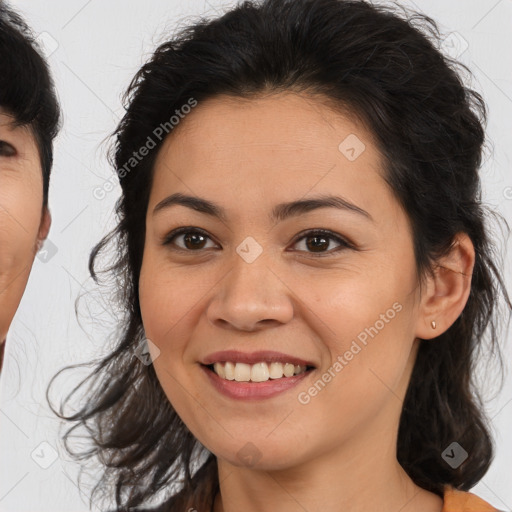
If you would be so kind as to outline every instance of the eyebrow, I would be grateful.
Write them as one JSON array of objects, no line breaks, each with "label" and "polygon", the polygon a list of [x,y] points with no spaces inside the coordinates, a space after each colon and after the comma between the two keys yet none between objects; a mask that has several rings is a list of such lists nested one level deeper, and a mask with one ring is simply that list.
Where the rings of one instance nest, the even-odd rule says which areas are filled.
[{"label": "eyebrow", "polygon": [[[374,222],[374,220],[368,212],[344,198],[337,196],[327,195],[323,195],[309,199],[304,199],[278,204],[272,210],[270,217],[270,222],[280,222],[292,217],[307,213],[316,209],[329,207],[359,214]],[[175,205],[180,205],[219,219],[227,223],[227,216],[225,210],[220,206],[210,201],[200,197],[187,195],[180,193],[174,193],[158,203],[153,210],[153,215],[163,210],[171,207]]]}]

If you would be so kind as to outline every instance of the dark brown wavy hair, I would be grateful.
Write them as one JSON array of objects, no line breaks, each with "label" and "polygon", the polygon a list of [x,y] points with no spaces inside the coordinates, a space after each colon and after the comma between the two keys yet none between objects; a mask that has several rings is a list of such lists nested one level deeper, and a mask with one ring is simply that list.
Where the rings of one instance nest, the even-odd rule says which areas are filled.
[{"label": "dark brown wavy hair", "polygon": [[[373,134],[386,163],[383,175],[413,225],[413,240],[419,284],[435,267],[438,259],[449,252],[456,233],[468,233],[476,251],[470,294],[464,310],[450,328],[432,341],[421,343],[401,414],[397,446],[397,459],[416,485],[442,496],[445,483],[467,491],[485,475],[493,458],[493,442],[475,377],[476,361],[487,354],[503,368],[499,343],[499,295],[503,296],[504,311],[510,313],[512,306],[499,270],[498,252],[491,239],[491,218],[505,220],[482,203],[479,173],[485,142],[486,107],[481,95],[464,84],[463,75],[471,75],[467,67],[440,53],[441,36],[435,22],[427,16],[395,7],[376,6],[366,1],[320,0],[245,1],[216,19],[199,18],[158,47],[146,64],[136,74],[123,98],[126,111],[113,136],[115,141],[109,158],[120,179],[122,194],[116,203],[117,226],[93,248],[88,266],[95,283],[101,283],[94,262],[111,246],[115,257],[101,272],[110,278],[112,300],[122,311],[111,352],[95,362],[92,372],[64,399],[67,404],[80,389],[85,403],[72,414],[54,411],[62,418],[75,423],[65,435],[66,448],[79,460],[97,458],[104,470],[90,498],[101,492],[116,499],[116,511],[135,510],[162,494],[160,510],[210,510],[219,487],[216,457],[197,441],[166,398],[152,365],[145,365],[133,354],[144,334],[138,295],[138,283],[144,247],[146,214],[155,160],[162,142],[127,172],[126,164],[156,129],[192,98],[199,102],[221,94],[248,99],[282,91],[307,92],[339,111],[355,113]],[[469,458],[454,470],[441,457],[443,450],[455,440],[468,452]],[[67,437],[81,426],[90,445],[89,450],[71,451]]]}]

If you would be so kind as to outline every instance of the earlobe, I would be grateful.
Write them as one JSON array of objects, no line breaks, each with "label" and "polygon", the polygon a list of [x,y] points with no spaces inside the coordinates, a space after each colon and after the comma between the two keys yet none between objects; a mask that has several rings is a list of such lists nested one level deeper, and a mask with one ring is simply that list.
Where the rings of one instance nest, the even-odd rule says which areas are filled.
[{"label": "earlobe", "polygon": [[45,206],[42,216],[37,239],[38,249],[42,246],[44,241],[47,237],[49,232],[52,220],[51,215],[49,209]]},{"label": "earlobe", "polygon": [[416,333],[416,337],[424,339],[434,338],[445,332],[457,319],[463,311],[468,299],[471,289],[471,282],[475,259],[474,247],[467,233],[459,233],[455,236],[449,253],[438,260],[431,276],[427,277],[428,283],[425,294],[421,299],[420,311]]}]

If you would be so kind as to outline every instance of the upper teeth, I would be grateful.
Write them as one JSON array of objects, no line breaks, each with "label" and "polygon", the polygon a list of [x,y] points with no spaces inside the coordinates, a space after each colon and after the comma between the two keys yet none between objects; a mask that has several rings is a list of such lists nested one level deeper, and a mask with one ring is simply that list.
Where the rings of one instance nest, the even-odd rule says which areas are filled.
[{"label": "upper teeth", "polygon": [[243,382],[251,381],[256,382],[262,382],[271,379],[275,379],[292,376],[306,371],[306,366],[298,365],[294,365],[290,363],[283,364],[278,362],[272,362],[269,364],[262,362],[253,365],[237,362],[238,363],[228,362],[223,363],[217,362],[214,365],[214,370],[221,378]]}]

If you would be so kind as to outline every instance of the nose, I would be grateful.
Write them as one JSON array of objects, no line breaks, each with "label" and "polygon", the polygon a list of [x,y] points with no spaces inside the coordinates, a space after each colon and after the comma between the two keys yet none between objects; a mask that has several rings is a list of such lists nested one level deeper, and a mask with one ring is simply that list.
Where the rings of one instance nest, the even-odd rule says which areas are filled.
[{"label": "nose", "polygon": [[256,331],[271,326],[277,326],[288,323],[294,316],[293,293],[283,280],[268,264],[268,259],[262,254],[254,261],[249,263],[237,254],[233,258],[233,266],[215,288],[215,293],[208,305],[207,315],[209,322],[218,327],[243,331]]}]

